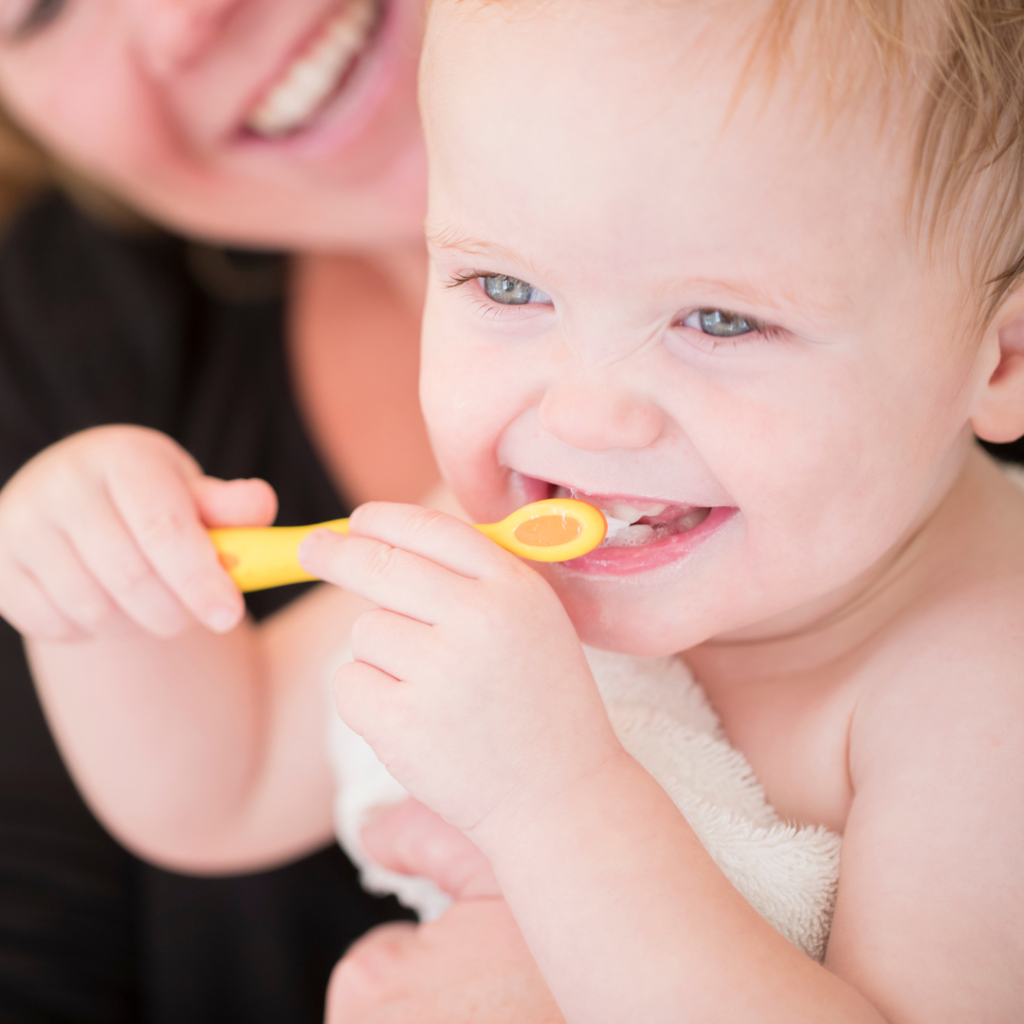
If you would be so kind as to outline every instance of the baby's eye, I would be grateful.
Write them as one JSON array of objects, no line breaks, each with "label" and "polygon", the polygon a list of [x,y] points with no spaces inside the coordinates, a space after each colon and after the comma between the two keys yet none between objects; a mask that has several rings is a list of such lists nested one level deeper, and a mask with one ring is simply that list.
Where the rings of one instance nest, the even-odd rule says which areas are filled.
[{"label": "baby's eye", "polygon": [[723,310],[706,309],[696,311],[683,320],[683,325],[700,331],[705,334],[722,338],[731,338],[763,330],[762,325],[754,319]]},{"label": "baby's eye", "polygon": [[480,276],[481,285],[487,296],[497,303],[508,305],[524,305],[532,303],[551,303],[551,299],[544,293],[540,291],[527,282],[513,277],[498,275]]}]

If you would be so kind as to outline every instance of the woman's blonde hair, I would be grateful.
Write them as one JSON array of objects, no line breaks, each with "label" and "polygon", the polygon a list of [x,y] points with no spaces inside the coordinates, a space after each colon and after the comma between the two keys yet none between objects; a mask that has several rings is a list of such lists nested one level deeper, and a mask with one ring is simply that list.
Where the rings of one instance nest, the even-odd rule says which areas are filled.
[{"label": "woman's blonde hair", "polygon": [[147,233],[157,230],[151,221],[105,188],[51,154],[31,137],[7,112],[0,101],[0,236],[13,216],[36,196],[50,188],[59,187],[83,210],[108,226],[133,233]]},{"label": "woman's blonde hair", "polygon": [[19,128],[0,104],[0,231],[23,204],[55,182],[52,163],[46,152]]}]

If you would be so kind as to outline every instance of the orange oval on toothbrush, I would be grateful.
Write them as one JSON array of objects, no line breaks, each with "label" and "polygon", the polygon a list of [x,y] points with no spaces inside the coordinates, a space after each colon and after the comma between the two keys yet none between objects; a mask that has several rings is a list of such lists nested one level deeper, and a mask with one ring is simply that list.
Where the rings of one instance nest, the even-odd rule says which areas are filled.
[{"label": "orange oval on toothbrush", "polygon": [[[603,512],[586,502],[565,498],[536,502],[518,509],[499,523],[476,525],[476,529],[513,554],[535,561],[558,562],[580,557],[598,547],[605,540],[607,525]],[[316,579],[304,571],[298,561],[297,552],[302,540],[317,529],[325,528],[348,533],[348,518],[308,526],[292,527],[219,528],[208,531],[221,563],[242,591],[247,592]]]}]

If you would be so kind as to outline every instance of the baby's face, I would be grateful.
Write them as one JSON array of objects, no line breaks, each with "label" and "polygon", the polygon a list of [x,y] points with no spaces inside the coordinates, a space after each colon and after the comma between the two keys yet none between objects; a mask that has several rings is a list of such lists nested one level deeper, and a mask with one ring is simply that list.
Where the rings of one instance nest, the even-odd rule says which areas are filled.
[{"label": "baby's face", "polygon": [[984,377],[975,340],[954,329],[966,293],[949,260],[925,261],[905,231],[908,125],[881,126],[871,101],[830,121],[816,94],[821,86],[780,79],[771,91],[756,78],[736,94],[744,55],[727,34],[744,26],[716,24],[706,5],[569,2],[536,7],[442,4],[435,12],[425,64],[425,121],[432,165],[428,227],[434,266],[425,324],[423,400],[443,468],[470,514],[484,522],[564,488],[635,524],[618,537],[627,543],[545,571],[587,641],[632,653],[657,654],[685,648],[715,635],[763,636],[801,626],[841,605],[942,498],[967,448],[971,405]]}]

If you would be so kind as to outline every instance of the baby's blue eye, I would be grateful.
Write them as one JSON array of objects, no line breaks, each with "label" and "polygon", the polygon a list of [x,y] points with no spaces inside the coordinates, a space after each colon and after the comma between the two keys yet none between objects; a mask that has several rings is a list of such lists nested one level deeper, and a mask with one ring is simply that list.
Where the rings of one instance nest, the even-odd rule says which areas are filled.
[{"label": "baby's blue eye", "polygon": [[721,310],[706,309],[697,311],[689,315],[683,322],[684,326],[691,327],[714,337],[731,338],[761,330],[761,325],[751,318]]},{"label": "baby's blue eye", "polygon": [[496,302],[507,305],[525,305],[531,303],[551,303],[550,298],[527,282],[513,277],[499,275],[481,276],[480,281],[487,296]]}]

